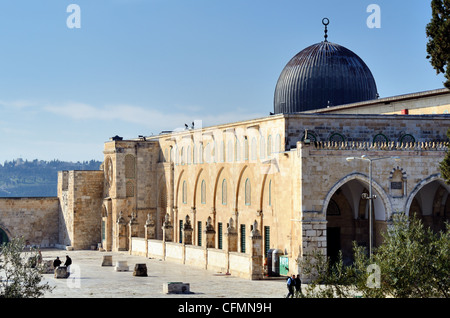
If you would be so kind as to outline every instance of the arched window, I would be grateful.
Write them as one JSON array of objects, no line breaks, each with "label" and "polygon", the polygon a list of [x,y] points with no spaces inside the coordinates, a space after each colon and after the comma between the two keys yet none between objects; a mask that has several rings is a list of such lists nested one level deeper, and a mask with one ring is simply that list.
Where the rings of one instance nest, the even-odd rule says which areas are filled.
[{"label": "arched window", "polygon": [[247,178],[245,182],[245,205],[251,205],[251,187],[250,180]]},{"label": "arched window", "polygon": [[240,145],[239,140],[236,135],[235,138],[235,149],[234,158],[235,162],[239,162],[240,160]]},{"label": "arched window", "polygon": [[193,150],[193,164],[197,164],[198,163],[198,159],[197,148],[195,144],[194,143]]},{"label": "arched window", "polygon": [[203,145],[202,142],[199,146],[199,150],[198,161],[201,165],[202,164],[204,159],[203,158],[204,151],[203,150]]},{"label": "arched window", "polygon": [[125,177],[128,178],[135,178],[135,157],[132,155],[129,154],[125,156]]},{"label": "arched window", "polygon": [[205,149],[205,153],[204,154],[205,158],[205,162],[208,163],[212,162],[211,161],[211,148],[210,143],[208,143]]},{"label": "arched window", "polygon": [[276,146],[275,150],[276,152],[280,152],[283,151],[281,141],[281,137],[278,133],[276,136],[276,142],[275,146]]},{"label": "arched window", "polygon": [[252,138],[251,147],[251,160],[257,160],[257,142],[255,137]]},{"label": "arched window", "polygon": [[222,186],[222,204],[225,205],[227,204],[227,184],[226,179],[223,179]]},{"label": "arched window", "polygon": [[265,157],[265,141],[263,137],[264,136],[260,136],[260,159],[264,159]]},{"label": "arched window", "polygon": [[388,136],[387,138],[384,134],[380,133],[376,135],[375,135],[373,139],[373,143],[378,143],[389,142]]},{"label": "arched window", "polygon": [[184,165],[185,161],[184,154],[184,147],[181,148],[180,157],[180,161],[181,165]]},{"label": "arched window", "polygon": [[174,151],[175,156],[174,157],[174,162],[177,166],[179,163],[179,155],[178,146],[175,146]]},{"label": "arched window", "polygon": [[186,158],[187,156],[186,162],[188,165],[192,163],[191,160],[191,150],[190,146],[187,147],[187,151]]},{"label": "arched window", "polygon": [[249,158],[249,146],[248,139],[249,138],[245,137],[244,142],[244,160],[248,160]]},{"label": "arched window", "polygon": [[201,204],[206,204],[206,184],[204,180],[202,180],[201,185]]},{"label": "arched window", "polygon": [[225,146],[223,141],[221,141],[220,150],[219,158],[219,162],[224,162],[225,160]]},{"label": "arched window", "polygon": [[182,201],[185,205],[187,202],[187,185],[186,181],[183,181],[182,192]]},{"label": "arched window", "polygon": [[271,135],[268,136],[267,145],[267,155],[269,158],[272,154],[272,139]]},{"label": "arched window", "polygon": [[126,184],[126,197],[133,197],[134,195],[134,185],[132,181],[127,181]]}]

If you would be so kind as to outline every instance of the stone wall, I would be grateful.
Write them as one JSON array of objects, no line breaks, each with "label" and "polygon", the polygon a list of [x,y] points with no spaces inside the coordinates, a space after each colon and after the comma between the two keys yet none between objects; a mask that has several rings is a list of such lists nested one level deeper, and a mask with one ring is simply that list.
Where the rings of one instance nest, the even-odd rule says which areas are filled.
[{"label": "stone wall", "polygon": [[59,233],[59,240],[60,244],[71,247],[75,249],[90,249],[92,245],[96,245],[101,242],[101,211],[103,199],[103,193],[104,175],[103,171],[60,171],[58,174],[58,196],[61,202],[61,206]]},{"label": "stone wall", "polygon": [[262,279],[262,268],[257,269],[259,276],[252,272],[252,255],[236,252],[229,252],[222,250],[211,248],[205,248],[192,245],[186,245],[181,243],[167,242],[156,240],[148,240],[147,244],[148,249],[145,255],[143,248],[145,241],[143,238],[132,237],[132,249],[129,254],[155,258],[159,258],[163,260],[196,267],[222,273],[223,274],[227,273],[236,276],[248,279]]},{"label": "stone wall", "polygon": [[286,134],[286,143],[288,149],[296,148],[296,143],[304,139],[306,130],[308,138],[312,141],[319,141],[326,142],[330,141],[367,142],[434,142],[447,140],[446,134],[448,127],[449,116],[443,115],[370,115],[312,114],[300,114],[296,115],[287,115]]},{"label": "stone wall", "polygon": [[59,202],[57,197],[49,197],[45,198],[0,198],[0,228],[4,230],[8,236],[9,241],[13,238],[23,236],[28,245],[34,245],[44,247],[54,247],[58,242],[58,226]]}]

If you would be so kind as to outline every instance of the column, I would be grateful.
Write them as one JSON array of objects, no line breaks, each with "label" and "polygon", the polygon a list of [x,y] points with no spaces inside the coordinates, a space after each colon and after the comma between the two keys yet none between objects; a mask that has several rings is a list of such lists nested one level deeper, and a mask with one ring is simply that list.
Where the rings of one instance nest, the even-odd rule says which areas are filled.
[{"label": "column", "polygon": [[256,219],[253,224],[253,228],[250,235],[250,240],[251,244],[250,248],[251,260],[250,268],[251,274],[251,279],[254,280],[263,279],[263,255],[262,240],[262,236],[258,228],[258,224]]},{"label": "column", "polygon": [[116,234],[117,232],[117,249],[120,251],[126,251],[128,248],[128,244],[127,239],[128,241],[127,228],[127,223],[125,220],[123,216],[123,212],[121,210],[116,224],[117,228]]}]

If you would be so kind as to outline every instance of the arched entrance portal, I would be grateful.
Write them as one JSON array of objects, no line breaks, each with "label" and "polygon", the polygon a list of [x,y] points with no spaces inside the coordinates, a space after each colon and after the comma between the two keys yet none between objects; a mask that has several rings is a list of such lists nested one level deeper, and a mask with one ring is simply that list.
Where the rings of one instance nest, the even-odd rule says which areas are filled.
[{"label": "arched entrance portal", "polygon": [[0,229],[0,244],[1,246],[4,242],[5,244],[9,242],[9,239],[5,231],[1,228]]},{"label": "arched entrance portal", "polygon": [[[342,251],[344,263],[349,265],[353,260],[353,241],[356,241],[358,245],[366,247],[368,250],[369,244],[369,201],[363,197],[363,193],[368,193],[368,183],[356,177],[342,183],[332,194],[328,202],[326,211],[327,227],[327,254],[331,259],[332,262],[337,259],[339,251]],[[372,219],[373,247],[377,246],[381,240],[381,232],[386,226],[386,209],[383,201],[377,191],[373,187],[372,192],[378,198],[373,200],[372,211]]]},{"label": "arched entrance portal", "polygon": [[412,195],[412,200],[408,212],[409,217],[414,215],[421,220],[424,225],[430,227],[435,232],[445,230],[445,222],[450,222],[450,189],[441,179],[436,179],[424,185],[414,193]]}]

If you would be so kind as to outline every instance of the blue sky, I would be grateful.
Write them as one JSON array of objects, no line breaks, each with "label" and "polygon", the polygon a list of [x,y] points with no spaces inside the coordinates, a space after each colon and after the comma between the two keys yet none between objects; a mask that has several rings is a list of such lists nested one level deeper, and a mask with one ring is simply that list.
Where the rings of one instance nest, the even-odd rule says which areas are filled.
[{"label": "blue sky", "polygon": [[[205,126],[267,116],[273,109],[273,94],[277,79],[286,63],[297,53],[306,47],[323,40],[322,18],[329,17],[328,40],[346,47],[360,56],[370,68],[376,80],[380,98],[441,88],[444,76],[437,75],[427,59],[425,28],[431,17],[430,0],[378,0],[318,0],[314,1],[292,0],[20,0],[11,1],[0,0],[0,138],[1,144],[0,163],[17,158],[29,159],[80,161],[93,159],[102,160],[103,143],[116,135],[128,138],[159,133],[163,130],[173,130],[198,119]],[[81,28],[68,28],[66,21],[71,14],[66,10],[71,3],[80,7]],[[371,13],[366,10],[371,3],[380,7],[381,28],[369,28],[366,22]]]}]

